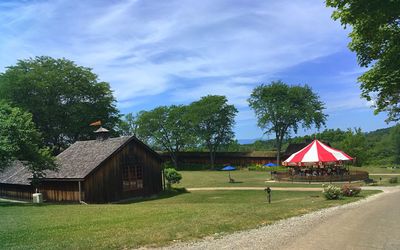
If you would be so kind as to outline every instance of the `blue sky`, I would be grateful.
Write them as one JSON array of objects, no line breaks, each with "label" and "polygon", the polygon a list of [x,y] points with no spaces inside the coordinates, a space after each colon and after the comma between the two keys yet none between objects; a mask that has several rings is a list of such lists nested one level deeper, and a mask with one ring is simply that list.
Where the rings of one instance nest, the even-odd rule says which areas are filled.
[{"label": "blue sky", "polygon": [[[371,104],[361,98],[357,78],[365,70],[358,67],[355,55],[347,49],[348,32],[330,18],[332,10],[325,7],[324,1],[312,0],[293,1],[287,0],[278,1],[190,0],[176,0],[162,1],[142,0],[122,1],[112,0],[96,1],[64,0],[38,1],[0,1],[0,72],[4,72],[6,66],[15,64],[17,60],[42,55],[67,58],[74,61],[79,65],[90,67],[102,80],[110,83],[118,102],[119,109],[124,113],[148,110],[160,105],[186,104],[208,94],[226,95],[229,101],[239,109],[235,130],[237,139],[260,138],[270,138],[257,128],[254,113],[249,108],[246,100],[255,86],[279,79],[291,84],[309,84],[326,105],[328,115],[327,128],[345,128],[361,127],[365,132],[389,126],[384,122],[385,114],[374,116]],[[300,131],[300,134],[311,133],[316,130]]]}]

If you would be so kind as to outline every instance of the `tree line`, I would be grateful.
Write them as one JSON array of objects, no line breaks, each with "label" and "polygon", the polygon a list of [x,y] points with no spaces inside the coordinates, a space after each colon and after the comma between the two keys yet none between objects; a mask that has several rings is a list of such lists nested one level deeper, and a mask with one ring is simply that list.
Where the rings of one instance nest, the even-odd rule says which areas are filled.
[{"label": "tree line", "polygon": [[127,114],[118,127],[118,131],[123,135],[135,135],[143,141],[153,146],[154,148],[168,152],[173,164],[178,168],[179,161],[178,156],[180,152],[194,148],[205,147],[210,153],[210,165],[214,167],[215,153],[222,146],[232,141],[234,137],[233,127],[235,123],[235,117],[238,112],[234,105],[228,104],[228,100],[225,96],[209,95],[187,105],[181,105],[161,106],[149,111],[142,111],[135,115]]},{"label": "tree line", "polygon": [[[93,128],[87,125],[99,119],[115,135],[135,135],[140,139],[158,149],[168,152],[175,166],[179,164],[178,153],[185,150],[204,148],[210,153],[210,165],[214,165],[215,153],[223,147],[232,143],[235,136],[233,130],[236,115],[238,111],[234,105],[230,104],[225,96],[211,95],[205,96],[187,105],[161,106],[149,111],[141,111],[136,114],[121,115],[116,107],[116,101],[108,83],[100,81],[90,68],[79,66],[69,60],[43,56],[18,61],[16,65],[8,67],[6,71],[0,75],[0,92],[1,108],[3,112],[20,112],[24,120],[2,115],[0,122],[7,129],[1,130],[0,149],[1,168],[7,167],[14,160],[18,159],[32,166],[41,166],[45,169],[51,169],[55,166],[53,157],[77,140],[85,140],[93,138]],[[275,133],[276,143],[279,153],[284,136],[292,131],[296,132],[300,126],[308,128],[314,125],[318,127],[325,123],[326,117],[323,113],[324,105],[308,85],[289,85],[280,81],[275,81],[256,87],[248,101],[258,118],[258,125],[267,133]],[[27,144],[38,152],[35,157],[27,156]],[[7,124],[12,124],[20,134],[16,134]],[[29,129],[24,128],[28,123]]]},{"label": "tree line", "polygon": [[[86,125],[98,119],[116,136],[127,132],[133,133],[152,144],[170,152],[172,160],[177,163],[176,152],[197,146],[206,147],[210,152],[211,164],[216,150],[225,147],[234,146],[232,129],[237,111],[235,107],[228,104],[224,96],[207,96],[189,105],[163,106],[150,111],[139,112],[136,116],[129,114],[123,118],[116,106],[116,102],[108,83],[100,81],[90,68],[79,66],[69,60],[42,56],[19,61],[13,66],[9,66],[0,76],[0,170],[10,165],[13,160],[18,159],[28,166],[35,175],[41,175],[41,168],[55,169],[54,156],[73,142],[92,138],[92,128]],[[334,9],[332,19],[339,20],[344,27],[351,26],[349,49],[356,53],[359,65],[368,69],[358,80],[361,84],[362,97],[374,103],[375,113],[386,112],[388,121],[400,122],[400,62],[399,58],[400,46],[400,5],[398,0],[371,1],[367,0],[326,0],[326,5]],[[296,133],[299,128],[321,127],[325,124],[326,116],[323,112],[325,108],[318,96],[306,85],[291,86],[278,80],[255,88],[248,100],[258,119],[258,125],[265,133],[274,135],[279,160],[282,144],[289,133]],[[355,139],[348,143],[344,138],[342,147],[355,148],[351,144],[358,140],[362,142],[361,131],[351,130],[344,133]],[[393,152],[399,155],[399,146],[395,142]],[[367,151],[361,150],[357,154],[361,155]]]}]

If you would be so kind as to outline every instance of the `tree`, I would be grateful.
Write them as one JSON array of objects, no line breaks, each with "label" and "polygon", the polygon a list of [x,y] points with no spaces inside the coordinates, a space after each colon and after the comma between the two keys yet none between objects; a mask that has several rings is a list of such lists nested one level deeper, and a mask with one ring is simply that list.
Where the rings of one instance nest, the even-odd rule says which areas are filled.
[{"label": "tree", "polygon": [[18,108],[14,108],[4,102],[0,102],[0,172],[11,165],[13,161],[18,160],[22,162],[29,170],[33,175],[33,184],[36,185],[39,178],[44,176],[44,171],[48,169],[54,170],[56,167],[54,160],[50,153],[49,149],[41,147],[41,140],[40,133],[36,130],[35,125],[32,120],[32,115]]},{"label": "tree", "polygon": [[142,112],[140,112],[135,115],[134,115],[131,113],[126,114],[120,121],[117,127],[117,131],[120,135],[127,136],[135,135],[135,136],[139,137],[138,134],[138,124],[137,120],[141,113]]},{"label": "tree", "polygon": [[349,25],[353,28],[348,37],[352,39],[349,45],[350,50],[356,52],[361,67],[372,67],[358,79],[361,84],[362,96],[370,101],[374,100],[375,114],[386,110],[388,114],[387,122],[400,120],[400,32],[400,0],[326,0],[326,6],[336,8],[331,17],[335,20],[339,19],[344,27]]},{"label": "tree", "polygon": [[221,145],[230,143],[234,137],[233,127],[235,122],[234,118],[238,112],[234,105],[229,105],[225,96],[210,95],[203,97],[199,100],[190,104],[190,120],[193,122],[196,134],[202,144],[209,150],[211,167],[214,168],[215,158],[215,154]]},{"label": "tree", "polygon": [[88,68],[77,66],[74,62],[64,59],[57,59],[44,56],[18,61],[16,65],[8,67],[5,73],[0,74],[0,99],[4,99],[13,105],[32,113],[34,122],[42,135],[46,146],[51,147],[56,154],[76,140],[84,140],[92,137],[92,128],[88,126],[92,121],[100,120],[107,128],[112,128],[119,122],[119,113],[115,106],[115,101],[108,83],[98,81],[98,77]]},{"label": "tree", "polygon": [[283,139],[292,131],[296,134],[300,125],[304,128],[311,128],[312,124],[319,128],[325,124],[327,115],[323,114],[324,106],[317,96],[309,86],[290,86],[280,81],[273,81],[268,85],[260,85],[254,89],[249,100],[250,107],[254,110],[258,120],[258,126],[267,133],[274,133],[276,142],[277,154],[277,161],[280,165],[280,157]]},{"label": "tree", "polygon": [[394,162],[396,164],[400,164],[400,124],[399,124],[394,127],[393,127],[391,132],[390,135],[394,145],[394,157],[395,155]]},{"label": "tree", "polygon": [[174,106],[164,106],[158,107],[150,111],[145,111],[141,112],[137,119],[138,133],[143,140],[163,150],[165,150],[169,153],[174,166],[178,168],[178,155],[181,151],[192,143],[194,139],[189,120],[187,118],[187,107],[182,105],[178,106],[172,105]]},{"label": "tree", "polygon": [[357,166],[362,166],[368,159],[368,151],[367,153],[368,148],[365,135],[360,128],[355,128],[354,130],[350,129],[346,132],[346,136],[340,144],[340,149],[342,150],[352,157],[356,157],[355,164]]},{"label": "tree", "polygon": [[172,168],[166,168],[164,171],[165,177],[167,181],[167,186],[169,190],[172,188],[172,184],[179,183],[182,178],[182,176],[179,172]]}]

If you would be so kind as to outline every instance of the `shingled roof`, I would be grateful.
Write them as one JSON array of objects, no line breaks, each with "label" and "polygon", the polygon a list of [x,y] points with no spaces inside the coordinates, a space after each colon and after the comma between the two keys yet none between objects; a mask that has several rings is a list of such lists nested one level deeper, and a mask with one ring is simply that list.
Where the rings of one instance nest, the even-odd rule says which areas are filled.
[{"label": "shingled roof", "polygon": [[58,171],[46,171],[46,179],[51,179],[55,178],[60,179],[83,179],[93,170],[127,142],[128,142],[131,137],[124,136],[124,137],[111,138],[106,140],[99,140],[77,141],[57,156],[56,161],[59,168]]},{"label": "shingled roof", "polygon": [[0,183],[11,184],[30,185],[30,181],[29,180],[32,176],[32,175],[23,164],[19,161],[14,161],[11,166],[7,168],[2,172],[0,172]]},{"label": "shingled roof", "polygon": [[[142,145],[152,152],[161,161],[160,156],[154,151],[135,137],[123,136],[124,137],[111,138],[104,140],[77,141],[56,157],[56,161],[58,165],[58,171],[46,171],[46,179],[84,179],[87,175],[131,140],[134,140]],[[29,180],[32,176],[25,168],[22,163],[17,162],[12,166],[2,173],[0,173],[0,183],[19,184],[29,184]]]}]

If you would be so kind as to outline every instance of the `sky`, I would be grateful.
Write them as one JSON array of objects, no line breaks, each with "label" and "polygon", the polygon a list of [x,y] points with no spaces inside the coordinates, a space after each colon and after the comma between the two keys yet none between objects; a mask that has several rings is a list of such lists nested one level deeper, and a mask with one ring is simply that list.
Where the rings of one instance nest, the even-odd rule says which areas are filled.
[{"label": "sky", "polygon": [[[260,84],[267,84],[274,80],[281,80],[289,84],[308,84],[327,106],[325,112],[328,116],[326,128],[344,129],[359,127],[365,132],[394,125],[385,123],[386,114],[374,115],[370,102],[360,98],[360,91],[357,79],[366,69],[358,67],[356,57],[347,47],[349,29],[345,30],[339,23],[331,19],[332,9],[326,8],[323,0],[282,0],[278,1],[266,0],[253,1],[243,0],[170,0],[166,1],[146,0],[119,1],[115,0],[73,0],[31,1],[1,0],[0,5],[0,72],[4,72],[7,66],[15,65],[18,60],[43,55],[71,60],[79,65],[92,68],[101,81],[109,82],[116,98],[118,107],[122,113],[150,110],[160,105],[187,104],[209,94],[227,96],[230,104],[234,104],[239,111],[234,129],[237,139],[272,139],[273,135],[265,135],[257,126],[257,120],[247,101],[253,89]],[[317,129],[299,130],[299,135],[314,133]]]}]

